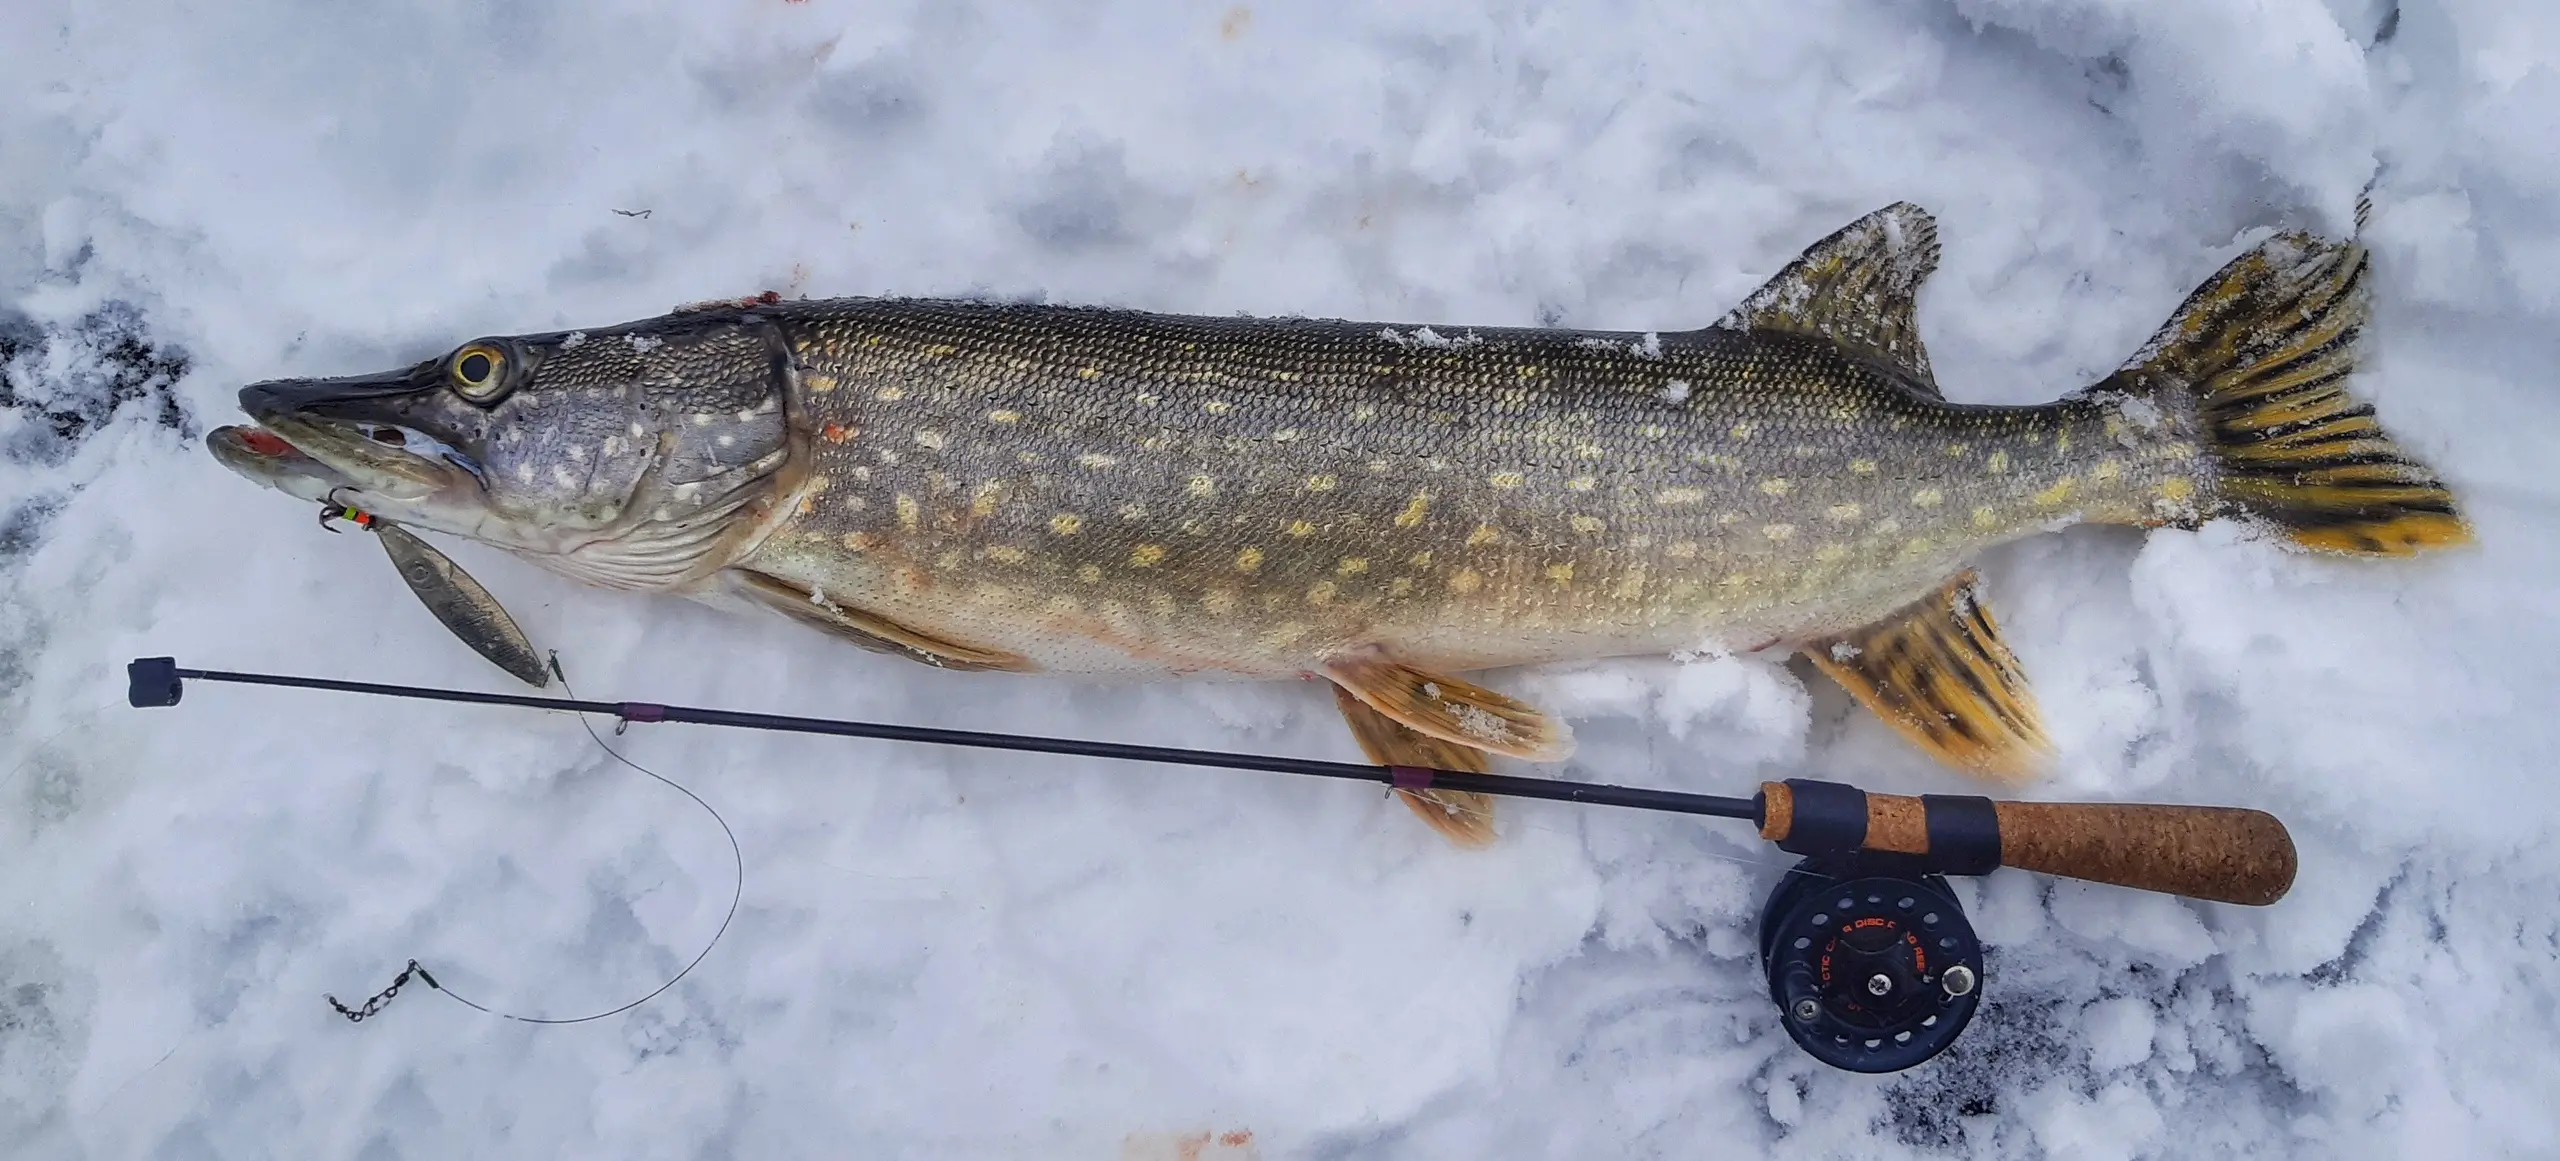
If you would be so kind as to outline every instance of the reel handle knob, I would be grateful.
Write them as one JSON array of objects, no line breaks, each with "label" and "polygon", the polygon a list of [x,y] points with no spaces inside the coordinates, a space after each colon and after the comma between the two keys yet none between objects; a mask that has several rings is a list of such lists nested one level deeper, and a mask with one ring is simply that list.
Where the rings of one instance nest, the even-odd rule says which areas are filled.
[{"label": "reel handle knob", "polygon": [[1865,851],[1919,856],[1940,873],[1979,874],[2000,866],[2220,902],[2255,906],[2271,904],[2286,895],[2299,868],[2295,848],[2282,822],[2265,812],[2242,808],[2154,804],[2015,802],[1968,796],[1903,796],[1868,793],[1834,783],[1794,780],[1761,786],[1760,834],[1788,850],[1805,855]]}]

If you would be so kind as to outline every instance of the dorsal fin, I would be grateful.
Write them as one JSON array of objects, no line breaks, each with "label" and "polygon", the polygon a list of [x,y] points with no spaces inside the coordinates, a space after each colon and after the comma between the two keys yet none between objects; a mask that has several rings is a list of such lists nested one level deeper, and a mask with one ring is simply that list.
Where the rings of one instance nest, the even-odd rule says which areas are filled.
[{"label": "dorsal fin", "polygon": [[1855,221],[1817,243],[1715,325],[1732,330],[1782,330],[1825,337],[1904,370],[1932,396],[1939,396],[1915,322],[1916,294],[1937,265],[1939,250],[1933,217],[1916,205],[1899,201]]}]

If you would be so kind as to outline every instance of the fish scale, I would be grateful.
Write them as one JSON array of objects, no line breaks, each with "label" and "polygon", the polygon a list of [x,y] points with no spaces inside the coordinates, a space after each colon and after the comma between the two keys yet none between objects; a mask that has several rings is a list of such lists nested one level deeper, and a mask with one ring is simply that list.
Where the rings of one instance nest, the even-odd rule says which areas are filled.
[{"label": "fish scale", "polygon": [[[1905,376],[1816,339],[1711,329],[1675,334],[1463,329],[1425,346],[1402,330],[1331,322],[1209,319],[1058,307],[879,300],[776,306],[800,363],[808,425],[860,433],[812,449],[824,492],[761,547],[748,565],[838,592],[883,592],[882,613],[933,632],[1004,645],[1055,669],[1110,673],[1192,668],[1263,677],[1304,672],[1311,652],[1378,643],[1423,666],[1465,669],[1538,662],[1601,648],[1633,653],[1761,642],[1862,624],[1932,589],[1971,551],[2053,522],[2065,509],[2035,498],[2094,461],[2070,447],[2116,450],[2114,478],[2073,489],[2071,513],[2137,507],[2179,461],[2169,447],[2123,448],[2105,434],[2113,412],[2097,401],[2024,408],[1963,407],[1930,398]],[[1115,648],[1042,650],[1098,619]]]}]

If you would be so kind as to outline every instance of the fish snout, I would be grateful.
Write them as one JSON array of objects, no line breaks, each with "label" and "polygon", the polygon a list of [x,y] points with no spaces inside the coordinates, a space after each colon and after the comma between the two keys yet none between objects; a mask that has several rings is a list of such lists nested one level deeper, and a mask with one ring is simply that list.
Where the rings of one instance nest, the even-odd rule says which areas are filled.
[{"label": "fish snout", "polygon": [[275,420],[319,417],[350,420],[381,418],[378,408],[393,401],[412,398],[436,387],[434,379],[425,380],[412,369],[321,379],[281,379],[253,383],[241,389],[238,398],[241,409],[260,423],[272,426]]}]

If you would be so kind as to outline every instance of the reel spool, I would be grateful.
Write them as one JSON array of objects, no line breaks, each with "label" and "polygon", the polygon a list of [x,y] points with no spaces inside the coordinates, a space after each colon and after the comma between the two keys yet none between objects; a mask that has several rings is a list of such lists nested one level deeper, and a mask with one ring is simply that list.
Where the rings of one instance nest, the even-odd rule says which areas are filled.
[{"label": "reel spool", "polygon": [[1786,873],[1765,904],[1760,921],[1760,952],[1769,991],[1787,1032],[1806,1052],[1832,1067],[1863,1073],[1889,1073],[1914,1067],[1948,1048],[1969,1023],[1978,1005],[1985,968],[1981,943],[1944,878],[1889,855],[1808,858]]}]

